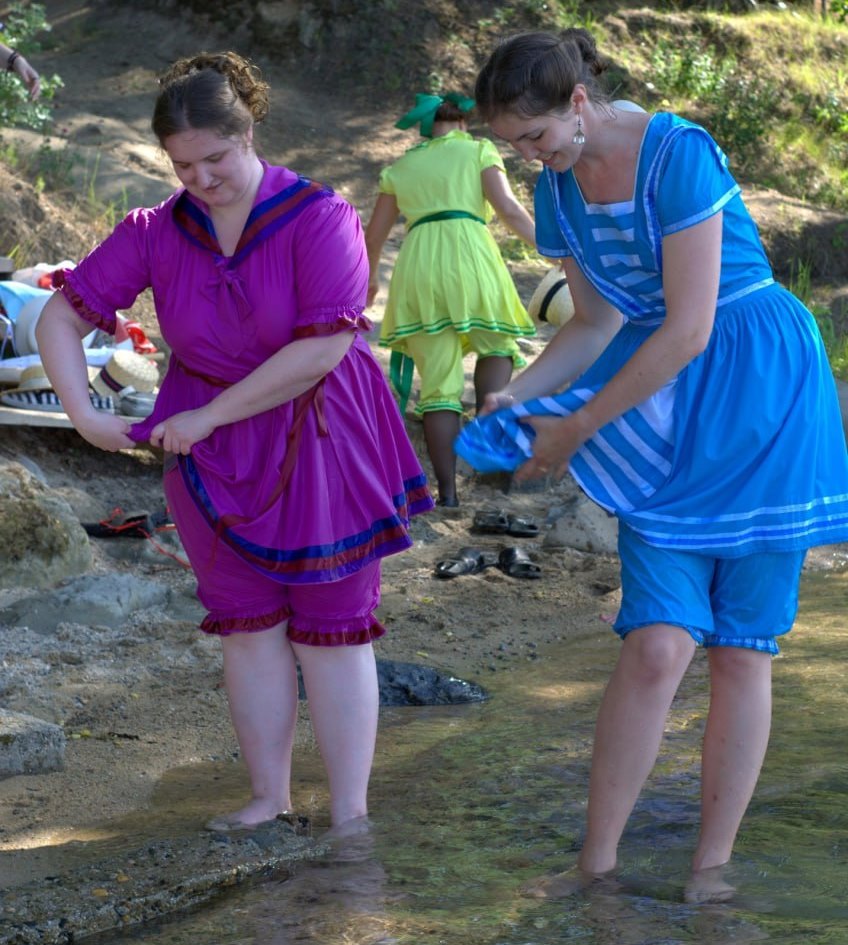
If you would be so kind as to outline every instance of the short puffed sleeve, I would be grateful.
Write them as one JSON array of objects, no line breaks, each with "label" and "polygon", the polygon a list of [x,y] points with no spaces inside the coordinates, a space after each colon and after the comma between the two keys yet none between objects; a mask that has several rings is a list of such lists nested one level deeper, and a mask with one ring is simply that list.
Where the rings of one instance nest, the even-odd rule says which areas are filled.
[{"label": "short puffed sleeve", "polygon": [[689,127],[681,131],[672,142],[660,168],[656,193],[656,207],[662,235],[666,236],[690,227],[716,214],[741,190],[729,171],[725,154],[705,130],[697,127]]},{"label": "short puffed sleeve", "polygon": [[117,310],[130,308],[140,293],[151,285],[151,251],[156,210],[138,209],[128,214],[109,236],[93,250],[73,269],[66,269],[54,274],[54,284],[78,314],[85,320],[108,333],[114,334],[117,322]]},{"label": "short puffed sleeve", "polygon": [[378,184],[378,188],[379,192],[394,195],[396,192],[394,183],[392,179],[392,167],[386,167],[381,171]]},{"label": "short puffed sleeve", "polygon": [[355,209],[338,195],[332,194],[314,202],[298,223],[297,237],[294,243],[297,305],[297,317],[294,336],[300,338],[349,330],[369,332],[372,323],[363,316],[368,285],[369,266],[360,219]]},{"label": "short puffed sleeve", "polygon": [[534,193],[534,215],[537,250],[543,256],[554,258],[563,258],[571,255],[557,220],[556,211],[556,204],[552,187],[556,185],[557,178],[552,174],[545,172],[538,178]]},{"label": "short puffed sleeve", "polygon": [[496,167],[505,172],[504,161],[495,144],[489,138],[482,138],[479,142],[480,149],[479,152],[480,170],[482,171],[490,167]]}]

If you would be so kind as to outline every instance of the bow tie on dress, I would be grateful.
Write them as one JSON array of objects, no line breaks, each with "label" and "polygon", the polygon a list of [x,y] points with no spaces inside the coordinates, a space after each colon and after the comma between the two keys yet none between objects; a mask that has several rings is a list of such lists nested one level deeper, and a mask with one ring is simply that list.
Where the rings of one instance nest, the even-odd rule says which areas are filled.
[{"label": "bow tie on dress", "polygon": [[207,285],[207,289],[216,294],[218,311],[226,319],[227,314],[234,313],[236,322],[239,329],[242,345],[237,344],[233,338],[229,349],[236,355],[244,346],[251,344],[255,337],[256,327],[251,315],[252,308],[246,294],[242,280],[236,269],[230,266],[230,260],[225,257],[217,257],[215,261],[216,273]]}]

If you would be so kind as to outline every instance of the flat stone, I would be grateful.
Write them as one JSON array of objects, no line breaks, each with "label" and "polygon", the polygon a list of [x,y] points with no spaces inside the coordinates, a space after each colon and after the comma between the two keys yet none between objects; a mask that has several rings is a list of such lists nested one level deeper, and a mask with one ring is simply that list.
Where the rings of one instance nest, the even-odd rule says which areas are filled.
[{"label": "flat stone", "polygon": [[63,769],[66,740],[62,727],[30,716],[0,709],[0,779],[20,775],[42,774]]},{"label": "flat stone", "polygon": [[0,622],[14,626],[27,626],[39,633],[51,634],[60,622],[118,626],[134,612],[166,605],[170,598],[170,590],[165,584],[128,574],[115,573],[104,575],[85,575],[71,580],[51,592],[25,598],[0,611]]},{"label": "flat stone", "polygon": [[610,515],[583,495],[576,495],[558,508],[551,510],[548,517],[552,524],[543,541],[543,549],[548,550],[556,550],[564,548],[571,548],[586,552],[613,554],[617,552],[618,523],[616,518]]}]

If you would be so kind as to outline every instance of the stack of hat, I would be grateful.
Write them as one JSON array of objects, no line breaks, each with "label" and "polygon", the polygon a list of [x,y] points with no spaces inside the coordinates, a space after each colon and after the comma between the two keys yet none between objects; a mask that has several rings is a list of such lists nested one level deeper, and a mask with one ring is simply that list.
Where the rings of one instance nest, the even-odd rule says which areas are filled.
[{"label": "stack of hat", "polygon": [[[58,396],[54,391],[41,362],[38,362],[23,369],[17,387],[0,392],[0,405],[20,409],[62,413],[63,408]],[[111,413],[115,412],[113,397],[90,392],[91,403],[96,409]]]},{"label": "stack of hat", "polygon": [[536,324],[549,324],[559,328],[574,316],[574,306],[567,280],[564,273],[558,267],[549,270],[543,278],[534,292],[528,305],[528,313]]},{"label": "stack of hat", "polygon": [[98,371],[93,371],[90,377],[90,385],[95,392],[103,396],[111,396],[115,400],[118,413],[127,416],[142,417],[147,416],[152,412],[155,402],[159,375],[157,365],[149,359],[131,350],[123,349],[116,349],[106,364]]}]

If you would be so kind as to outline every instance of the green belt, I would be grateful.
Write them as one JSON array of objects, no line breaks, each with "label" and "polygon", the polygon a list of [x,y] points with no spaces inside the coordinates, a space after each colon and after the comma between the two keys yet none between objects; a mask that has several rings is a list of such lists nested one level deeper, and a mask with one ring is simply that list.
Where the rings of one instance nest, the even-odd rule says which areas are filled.
[{"label": "green belt", "polygon": [[[409,356],[397,351],[392,351],[390,358],[390,382],[398,396],[401,414],[405,415],[406,408],[411,391],[414,371],[414,361]],[[459,210],[445,210],[422,217],[409,226],[408,232],[421,224],[454,219],[470,219],[486,226],[486,221],[471,213]]]},{"label": "green belt", "polygon": [[454,219],[470,219],[486,226],[486,221],[479,217],[469,212],[458,210],[446,210],[427,215],[419,219],[409,226],[408,231],[410,231],[421,224]]}]

